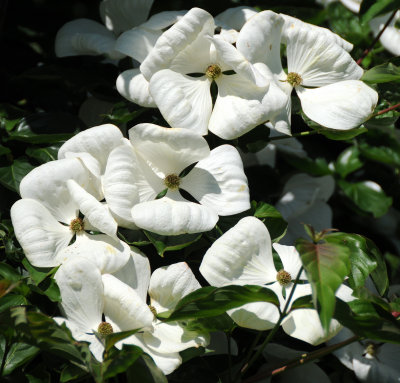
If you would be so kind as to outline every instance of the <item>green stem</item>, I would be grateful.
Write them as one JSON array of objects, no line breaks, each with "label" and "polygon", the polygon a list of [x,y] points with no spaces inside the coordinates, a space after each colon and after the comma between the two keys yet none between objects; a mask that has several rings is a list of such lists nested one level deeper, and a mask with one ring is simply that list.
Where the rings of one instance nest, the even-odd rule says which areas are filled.
[{"label": "green stem", "polygon": [[315,351],[308,354],[304,354],[297,358],[291,360],[287,362],[282,366],[263,372],[246,379],[243,383],[253,383],[270,376],[274,376],[287,370],[312,361],[316,359],[320,358],[331,353],[336,350],[361,339],[359,336],[354,336],[342,342],[329,346],[323,348]]},{"label": "green stem", "polygon": [[375,38],[371,44],[370,47],[365,50],[364,51],[360,58],[357,60],[357,64],[360,65],[365,57],[368,55],[375,45],[381,36],[388,26],[395,16],[397,9],[393,11],[393,12],[387,21],[382,29]]},{"label": "green stem", "polygon": [[295,280],[294,285],[290,293],[283,310],[281,313],[278,321],[273,328],[268,334],[266,338],[262,344],[257,351],[249,361],[241,370],[241,373],[244,374],[254,362],[255,362],[278,330],[284,318],[286,317],[288,309],[294,293],[304,267],[301,267],[297,275]]},{"label": "green stem", "polygon": [[278,140],[287,139],[295,137],[300,137],[312,135],[317,134],[321,133],[320,132],[319,130],[310,130],[312,131],[299,132],[301,133],[294,134],[290,136],[284,135],[280,136],[270,137],[269,140],[272,141]]}]

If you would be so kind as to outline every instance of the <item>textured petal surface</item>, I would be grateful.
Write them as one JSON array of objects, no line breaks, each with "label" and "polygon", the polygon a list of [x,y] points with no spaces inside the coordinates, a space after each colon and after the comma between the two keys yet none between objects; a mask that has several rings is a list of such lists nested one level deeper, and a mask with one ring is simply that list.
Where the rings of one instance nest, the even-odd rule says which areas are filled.
[{"label": "textured petal surface", "polygon": [[90,332],[97,329],[102,320],[103,304],[103,285],[100,270],[91,262],[85,259],[79,258],[71,258],[59,268],[55,275],[55,279],[60,289],[61,297],[61,307],[67,318],[76,327],[83,332]]},{"label": "textured petal surface", "polygon": [[119,130],[117,126],[110,124],[104,124],[88,129],[77,134],[62,145],[59,150],[58,155],[58,159],[65,158],[65,154],[69,152],[75,153],[86,152],[92,155],[101,165],[101,173],[104,173],[107,160],[109,154],[116,146],[120,145],[121,138],[123,138],[121,131]]},{"label": "textured petal surface", "polygon": [[198,162],[188,175],[182,179],[181,187],[187,191],[202,204],[211,208],[219,215],[232,215],[249,209],[250,205],[249,188],[248,190],[247,179],[244,173],[243,166],[239,153],[235,148],[229,145],[222,145],[211,151],[210,156]]},{"label": "textured petal surface", "polygon": [[218,95],[211,116],[209,123],[209,130],[223,139],[234,139],[246,133],[269,118],[269,111],[263,104],[263,99],[267,93],[268,87],[259,87],[254,84],[240,75],[234,74],[235,75],[223,76],[217,80],[218,88]]},{"label": "textured petal surface", "polygon": [[100,193],[93,188],[93,178],[78,158],[71,158],[69,159],[63,159],[46,163],[34,169],[26,176],[22,180],[20,186],[20,193],[23,198],[32,198],[42,203],[52,214],[58,221],[69,224],[72,219],[76,218],[78,208],[78,204],[72,200],[66,184],[67,179],[73,179],[86,190],[97,197]]},{"label": "textured petal surface", "polygon": [[101,273],[113,273],[125,266],[130,258],[130,249],[127,244],[119,240],[115,240],[105,235],[89,235],[85,233],[77,235],[76,241],[71,245],[59,252],[56,257],[60,264],[65,263],[68,259],[78,257],[87,259],[95,265],[99,269]]},{"label": "textured petal surface", "polygon": [[197,233],[211,230],[215,225],[218,220],[218,215],[212,210],[204,206],[194,203],[186,201],[176,201],[166,197],[160,199],[135,205],[132,210],[132,214],[134,221],[138,227],[163,235],[176,235],[188,233]]},{"label": "textured petal surface", "polygon": [[151,304],[156,308],[157,312],[172,310],[180,299],[192,292],[202,287],[185,261],[167,266],[159,268],[153,272],[150,282],[149,293],[151,300]]},{"label": "textured petal surface", "polygon": [[[283,265],[283,269],[288,272],[291,276],[293,281],[299,272],[301,267],[302,267],[302,263],[298,252],[294,246],[287,246],[276,243],[274,243],[273,246],[275,250],[278,254],[281,260]],[[307,280],[304,270],[301,274],[300,279]]]},{"label": "textured petal surface", "polygon": [[279,318],[279,312],[277,307],[270,303],[262,302],[256,302],[254,303],[245,304],[239,308],[228,310],[227,314],[228,313],[231,317],[235,323],[242,327],[253,329],[261,331],[272,329]]},{"label": "textured petal surface", "polygon": [[68,226],[61,225],[42,204],[32,199],[22,199],[15,202],[11,209],[11,217],[14,228],[15,234],[24,251],[25,254],[31,264],[37,267],[52,267],[60,265],[56,258],[57,253],[68,245],[72,238],[73,234]]},{"label": "textured petal surface", "polygon": [[378,100],[378,96],[377,92],[360,81],[351,80],[344,81],[314,89],[309,89],[301,88],[297,89],[297,93],[300,99],[302,108],[304,112],[310,119],[327,128],[341,130],[348,130],[357,127],[370,117],[374,110]]},{"label": "textured petal surface", "polygon": [[116,86],[119,93],[128,100],[133,102],[141,106],[146,107],[157,107],[150,93],[149,88],[149,83],[143,76],[138,68],[122,72],[118,77],[116,82]]},{"label": "textured petal surface", "polygon": [[308,86],[321,86],[331,84],[338,81],[351,80],[357,80],[362,76],[363,72],[362,68],[358,66],[349,53],[334,42],[329,40],[317,30],[307,28],[303,29],[290,29],[288,32],[287,50],[288,66],[288,72],[293,72],[299,74],[303,80],[301,85]]},{"label": "textured petal surface", "polygon": [[141,328],[151,328],[154,316],[147,304],[140,297],[136,291],[115,277],[109,274],[104,274],[102,278],[104,286],[104,314],[117,324],[122,331],[126,331]]},{"label": "textured petal surface", "polygon": [[101,24],[95,21],[87,19],[77,19],[64,24],[57,33],[55,43],[55,50],[58,57],[82,55],[99,55],[104,54],[113,59],[119,59],[125,57],[120,52],[114,51],[116,39],[113,33],[109,31]]},{"label": "textured petal surface", "polygon": [[133,147],[149,165],[158,176],[163,178],[167,175],[175,173],[177,175],[188,166],[208,156],[210,153],[209,147],[206,140],[198,134],[185,129],[177,129],[165,128],[152,124],[144,123],[135,126],[129,130],[129,137]]},{"label": "textured petal surface", "polygon": [[214,21],[211,15],[207,12],[198,8],[192,8],[190,11],[168,30],[158,39],[154,48],[146,58],[140,68],[147,81],[159,70],[168,68],[174,58],[188,46],[196,40],[199,36],[208,35],[212,36],[214,32]]},{"label": "textured petal surface", "polygon": [[245,217],[237,224],[218,239],[213,244],[206,253],[200,266],[200,271],[204,278],[213,286],[218,287],[231,284],[243,285],[248,284],[263,285],[263,284],[276,281],[276,271],[272,257],[271,239],[268,231],[262,222],[254,217]]},{"label": "textured petal surface", "polygon": [[153,3],[153,0],[103,0],[100,4],[100,14],[104,23],[108,29],[112,31],[116,34],[134,27],[144,22],[147,18],[151,7]]},{"label": "textured petal surface", "polygon": [[168,69],[158,71],[153,77],[150,82],[150,92],[161,113],[168,123],[174,128],[183,128],[192,130],[202,135],[207,134],[208,124],[212,109],[212,101],[210,93],[210,88],[211,82],[206,76],[195,78],[175,72]]}]

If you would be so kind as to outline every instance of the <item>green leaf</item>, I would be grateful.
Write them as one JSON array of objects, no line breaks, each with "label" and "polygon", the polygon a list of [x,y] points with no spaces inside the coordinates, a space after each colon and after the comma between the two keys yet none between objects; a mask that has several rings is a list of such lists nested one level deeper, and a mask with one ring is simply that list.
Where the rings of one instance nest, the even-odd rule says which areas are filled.
[{"label": "green leaf", "polygon": [[[365,24],[373,18],[379,15],[396,10],[396,9],[400,8],[400,0],[364,0],[361,4],[360,11],[360,15],[362,15],[361,19],[363,24]],[[389,14],[388,17],[389,19]]]},{"label": "green leaf", "polygon": [[396,82],[400,82],[400,68],[390,62],[388,62],[374,67],[365,72],[362,77],[361,80],[367,83],[375,83]]},{"label": "green leaf", "polygon": [[1,313],[10,308],[16,306],[26,305],[27,301],[25,297],[21,295],[16,294],[12,294],[10,293],[0,298],[0,313]]},{"label": "green leaf", "polygon": [[43,281],[48,277],[54,275],[58,267],[50,269],[48,268],[41,268],[34,266],[29,262],[27,258],[22,259],[22,263],[25,268],[29,273],[30,276],[36,285],[40,284]]},{"label": "green leaf", "polygon": [[359,149],[363,156],[371,160],[395,166],[400,166],[400,145],[394,141],[388,146],[377,146],[371,145],[366,142],[359,142]]},{"label": "green leaf", "polygon": [[297,156],[287,155],[289,154],[282,153],[282,155],[286,161],[295,168],[314,176],[321,176],[325,175],[332,174],[332,170],[330,169],[328,164],[325,159],[326,158],[319,157],[315,159],[307,158],[301,158]]},{"label": "green leaf", "polygon": [[60,145],[54,145],[50,146],[41,148],[29,147],[26,150],[26,155],[40,162],[41,163],[45,163],[51,161],[57,160],[57,156]]},{"label": "green leaf", "polygon": [[290,310],[301,309],[313,309],[314,307],[313,301],[312,299],[312,295],[306,295],[308,296],[303,296],[299,298],[296,299],[292,304],[290,308]]},{"label": "green leaf", "polygon": [[20,280],[21,279],[21,275],[12,267],[9,265],[5,263],[1,262],[0,265],[0,276],[4,277],[3,278],[8,280],[12,282],[16,282]]},{"label": "green leaf", "polygon": [[255,153],[265,148],[269,141],[270,130],[264,124],[256,127],[244,135],[238,138],[238,145],[242,151],[246,153],[250,152],[251,153]]},{"label": "green leaf", "polygon": [[19,185],[22,179],[32,170],[33,170],[34,166],[29,163],[26,159],[20,158],[15,160],[10,166],[0,168],[0,184],[9,189],[15,192],[19,193]]},{"label": "green leaf", "polygon": [[151,358],[151,357],[145,354],[143,354],[126,372],[128,382],[152,383],[167,383],[168,381],[167,379],[160,369],[159,369]]},{"label": "green leaf", "polygon": [[359,149],[355,146],[351,146],[344,150],[338,157],[335,164],[335,169],[338,174],[343,178],[344,178],[349,174],[357,170],[363,166],[363,162],[360,159],[360,153]]},{"label": "green leaf", "polygon": [[83,376],[87,375],[87,372],[81,368],[77,366],[72,364],[68,364],[61,372],[60,379],[60,383],[64,383],[68,382],[72,380],[78,380],[78,379],[83,377]]},{"label": "green leaf", "polygon": [[126,338],[138,332],[141,329],[136,329],[134,330],[126,331],[113,333],[106,336],[105,343],[105,351],[109,351],[117,342]]},{"label": "green leaf", "polygon": [[260,202],[252,201],[251,204],[254,211],[254,216],[262,220],[266,227],[267,227],[273,242],[277,242],[286,235],[287,226],[287,222],[283,218],[280,212],[271,205],[261,201]]},{"label": "green leaf", "polygon": [[343,192],[357,207],[366,212],[372,213],[376,219],[387,213],[388,209],[392,204],[392,198],[387,196],[380,186],[374,182],[370,181],[364,181],[355,183],[351,183],[340,179],[337,183]]},{"label": "green leaf", "polygon": [[[31,360],[39,352],[39,348],[24,343],[14,342],[10,347],[7,353],[3,373],[4,376],[11,374],[15,369],[25,364]],[[0,343],[0,360],[3,360],[5,348],[6,343],[4,337]]]},{"label": "green leaf", "polygon": [[197,318],[193,320],[188,321],[186,328],[191,331],[194,331],[200,333],[208,333],[212,332],[219,331],[227,332],[233,329],[235,326],[234,322],[228,314],[225,313],[220,315],[211,317],[203,318]]},{"label": "green leaf", "polygon": [[0,145],[0,156],[1,156],[11,153],[11,150],[9,148],[2,145]]},{"label": "green leaf", "polygon": [[345,140],[349,140],[366,132],[367,132],[367,130],[364,126],[358,128],[347,130],[341,131],[324,129],[320,131],[320,135],[321,134],[328,138],[332,140],[338,140],[340,141]]},{"label": "green leaf", "polygon": [[335,243],[313,243],[302,239],[296,241],[296,248],[299,253],[310,283],[312,287],[314,306],[318,309],[321,323],[326,332],[328,331],[335,307],[335,293],[343,281],[350,271],[350,252],[348,248]]},{"label": "green leaf", "polygon": [[385,260],[379,250],[372,241],[367,238],[357,234],[351,234],[338,232],[329,234],[324,237],[324,240],[330,243],[335,243],[347,247],[350,251],[351,272],[349,276],[349,280],[350,286],[354,289],[364,286],[366,279],[370,274],[379,293],[383,296],[389,284]]},{"label": "green leaf", "polygon": [[165,236],[154,233],[144,230],[146,236],[155,247],[159,255],[163,257],[165,252],[170,251],[174,251],[182,249],[188,246],[197,241],[201,238],[202,234],[185,234],[174,236]]},{"label": "green leaf", "polygon": [[28,116],[22,119],[16,127],[9,134],[8,140],[13,140],[25,142],[32,144],[55,143],[69,139],[82,127],[79,119],[71,114],[60,112],[53,112],[49,113],[39,113]]},{"label": "green leaf", "polygon": [[235,308],[247,303],[256,302],[269,302],[279,307],[279,301],[275,293],[266,287],[251,285],[242,286],[230,285],[218,288],[210,286],[199,289],[187,295],[179,301],[174,310],[165,312],[158,314],[159,318],[167,322],[186,319],[211,317],[221,315],[230,309]]}]

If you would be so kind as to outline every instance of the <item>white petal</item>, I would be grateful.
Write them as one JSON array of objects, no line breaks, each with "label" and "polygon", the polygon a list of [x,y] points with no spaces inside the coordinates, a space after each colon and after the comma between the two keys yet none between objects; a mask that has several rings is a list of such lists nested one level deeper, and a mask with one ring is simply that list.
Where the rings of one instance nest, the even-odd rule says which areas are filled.
[{"label": "white petal", "polygon": [[331,41],[335,43],[342,48],[349,52],[353,49],[353,44],[345,40],[338,35],[329,30],[330,29],[320,27],[312,24],[306,23],[296,18],[283,14],[279,14],[285,21],[282,32],[282,42],[286,44],[288,37],[288,32],[293,30],[294,31],[298,30],[311,29],[317,33],[322,35],[327,41]]},{"label": "white petal", "polygon": [[86,191],[74,180],[68,180],[67,183],[68,190],[70,191],[71,197],[78,205],[80,211],[84,214],[86,219],[96,228],[100,231],[116,239],[117,223],[110,213],[106,205],[103,204]]},{"label": "white petal", "polygon": [[153,15],[144,23],[139,26],[152,30],[163,30],[175,23],[183,17],[187,12],[186,10],[182,10],[178,11],[164,11]]},{"label": "white petal", "polygon": [[134,69],[128,70],[120,74],[117,79],[116,84],[117,89],[120,94],[127,99],[141,106],[146,107],[150,107],[154,108],[156,105],[151,95],[150,94],[148,81],[143,76],[138,68]]},{"label": "white petal", "polygon": [[43,205],[32,199],[20,199],[11,208],[11,217],[14,228],[15,234],[24,251],[25,254],[31,264],[37,267],[52,267],[60,265],[56,258],[56,254],[62,249],[67,247],[73,236],[73,234],[69,227],[60,224]]},{"label": "white petal", "polygon": [[160,199],[135,205],[132,210],[132,216],[137,226],[146,230],[163,235],[176,235],[188,233],[197,233],[211,230],[215,225],[218,220],[218,215],[212,210],[204,206],[194,203],[186,201],[175,201],[167,197],[164,197]]},{"label": "white petal", "polygon": [[378,100],[378,96],[377,92],[360,81],[351,80],[344,81],[314,89],[309,89],[301,88],[297,89],[297,93],[300,99],[303,111],[310,119],[327,128],[341,130],[348,130],[357,127],[370,117],[374,110]]},{"label": "white petal", "polygon": [[65,153],[70,152],[77,153],[86,152],[92,155],[96,160],[100,162],[101,168],[101,172],[104,173],[107,160],[109,154],[114,148],[120,144],[120,141],[123,137],[119,128],[111,124],[104,124],[82,131],[64,143],[60,148],[58,154],[58,159],[65,158]]},{"label": "white petal", "polygon": [[248,284],[263,285],[263,284],[276,281],[276,270],[273,263],[271,243],[269,232],[262,222],[254,217],[245,217],[237,224],[218,239],[213,244],[206,253],[200,266],[200,272],[210,285],[218,287],[231,284],[243,285]]},{"label": "white petal", "polygon": [[55,275],[55,279],[60,289],[61,297],[61,307],[69,321],[83,332],[92,332],[89,330],[97,330],[102,318],[103,306],[103,284],[101,278],[100,270],[90,261],[78,257],[70,259],[59,268]]},{"label": "white petal", "polygon": [[359,13],[362,0],[340,0],[343,4],[344,5],[349,9],[355,13]]},{"label": "white petal", "polygon": [[104,314],[117,324],[122,331],[125,331],[142,328],[151,328],[154,316],[150,309],[140,297],[136,291],[129,286],[110,274],[104,274],[102,278],[104,286]]},{"label": "white petal", "polygon": [[206,140],[198,134],[185,129],[176,129],[166,128],[156,125],[147,123],[143,123],[135,126],[129,130],[129,137],[133,147],[157,174],[162,177],[173,173],[177,175],[188,166],[208,156],[210,153],[209,147]]},{"label": "white petal", "polygon": [[209,130],[223,139],[234,139],[246,133],[258,125],[269,119],[269,111],[263,104],[263,99],[267,93],[268,87],[261,88],[246,79],[236,74],[223,77],[217,79],[218,89],[218,95],[211,116],[209,124]]},{"label": "white petal", "polygon": [[131,214],[131,210],[133,206],[141,201],[141,197],[140,193],[147,195],[150,200],[155,198],[157,194],[148,184],[144,178],[139,166],[134,151],[128,140],[124,140],[121,145],[113,150],[110,154],[103,180],[104,194],[110,210],[120,225],[133,229],[137,228],[132,219]]},{"label": "white petal", "polygon": [[183,128],[190,129],[199,134],[203,135],[207,134],[208,124],[212,109],[212,101],[210,93],[210,88],[211,82],[206,76],[196,78],[190,77],[167,69],[158,71],[153,77],[150,82],[150,92],[161,113],[168,123],[174,128]]},{"label": "white petal", "polygon": [[362,68],[358,66],[349,53],[334,42],[329,40],[317,30],[307,28],[303,29],[297,29],[295,28],[288,31],[287,53],[288,63],[288,72],[294,72],[300,75],[302,79],[302,85],[307,86],[321,86],[331,84],[338,81],[351,80],[357,80],[362,76],[363,72]]},{"label": "white petal", "polygon": [[73,244],[62,250],[58,253],[56,258],[59,264],[65,263],[69,259],[75,257],[85,258],[93,263],[103,273],[113,273],[125,266],[130,258],[130,249],[127,244],[119,240],[115,240],[105,235],[89,235],[85,233],[77,235],[76,241]]},{"label": "white petal", "polygon": [[22,198],[32,198],[42,203],[53,215],[57,220],[69,224],[71,220],[76,218],[76,213],[79,208],[77,203],[72,200],[66,184],[67,179],[73,179],[87,191],[97,196],[96,191],[93,187],[92,176],[77,158],[63,159],[46,163],[34,169],[26,176],[22,180],[20,186],[20,191]]},{"label": "white petal", "polygon": [[253,303],[245,304],[239,308],[228,310],[227,314],[228,313],[234,321],[237,324],[241,327],[253,329],[260,331],[272,329],[279,318],[279,313],[278,308],[274,305],[270,303],[264,302],[255,302]]},{"label": "white petal", "polygon": [[190,293],[202,287],[185,261],[167,266],[161,267],[154,271],[151,277],[149,290],[149,294],[151,299],[151,304],[156,308],[157,312],[160,312],[174,309],[178,301]]},{"label": "white petal", "polygon": [[282,28],[284,23],[283,17],[271,11],[263,11],[252,17],[243,27],[239,35],[236,45],[239,51],[252,63],[263,63],[267,65],[273,73],[278,74],[282,73],[282,68],[280,56],[280,48]]},{"label": "white petal", "polygon": [[202,204],[211,208],[219,215],[233,215],[244,211],[250,209],[250,203],[247,179],[244,173],[243,166],[239,153],[235,148],[229,145],[222,145],[211,151],[210,156],[198,162],[188,175],[182,179],[181,187],[187,191]]},{"label": "white petal", "polygon": [[154,48],[146,58],[140,68],[147,81],[159,70],[168,68],[170,64],[177,54],[188,46],[200,36],[208,34],[212,35],[214,31],[214,22],[212,16],[207,12],[198,8],[192,8],[190,11],[168,30],[158,39]]},{"label": "white petal", "polygon": [[90,154],[86,152],[70,152],[68,151],[63,154],[63,158],[70,159],[75,158],[81,161],[84,166],[92,173],[93,179],[93,185],[95,185],[98,190],[98,195],[102,200],[101,187],[101,177],[103,170],[100,163],[96,158]]},{"label": "white petal", "polygon": [[232,7],[222,12],[215,17],[215,21],[216,25],[220,26],[222,25],[227,26],[238,31],[240,31],[244,24],[253,16],[257,14],[257,10],[254,8],[246,6],[240,6],[236,7]]},{"label": "white petal", "polygon": [[[396,56],[400,55],[400,28],[396,27],[396,23],[400,18],[400,12],[397,12],[393,19],[386,28],[380,37],[380,41],[383,46],[391,53]],[[385,24],[390,17],[390,13],[372,19],[369,24],[375,36],[382,30]]]},{"label": "white petal", "polygon": [[87,19],[76,19],[65,24],[61,27],[56,36],[55,47],[56,55],[60,57],[82,55],[99,55],[104,54],[113,59],[120,59],[124,57],[120,52],[114,51],[116,39],[113,33],[109,31],[101,24],[95,21]]},{"label": "white petal", "polygon": [[103,0],[100,4],[100,13],[103,21],[109,30],[113,31],[116,34],[134,27],[144,22],[147,18],[151,7],[153,3],[153,0]]},{"label": "white petal", "polygon": [[151,30],[140,26],[122,33],[118,38],[115,47],[115,49],[124,54],[132,58],[141,63],[146,58],[149,53],[153,48],[158,38],[161,36],[162,32],[161,30]]},{"label": "white petal", "polygon": [[[273,246],[275,250],[278,254],[281,260],[283,265],[283,269],[291,275],[292,281],[294,281],[299,271],[302,266],[302,264],[299,253],[294,246],[285,246],[274,242]],[[307,280],[304,270],[301,274],[300,279]]]},{"label": "white petal", "polygon": [[142,300],[142,301],[146,302],[147,297],[147,293],[150,281],[150,264],[148,258],[144,254],[134,247],[131,247],[131,254],[127,263],[125,266],[113,274],[117,278],[135,290]]}]

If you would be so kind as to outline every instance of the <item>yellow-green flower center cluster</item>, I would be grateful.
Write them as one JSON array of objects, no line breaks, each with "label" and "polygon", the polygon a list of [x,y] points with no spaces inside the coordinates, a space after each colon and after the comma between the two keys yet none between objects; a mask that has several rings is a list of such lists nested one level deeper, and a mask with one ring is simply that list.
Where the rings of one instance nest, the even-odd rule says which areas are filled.
[{"label": "yellow-green flower center cluster", "polygon": [[181,180],[179,176],[173,173],[166,176],[164,180],[164,183],[167,187],[168,188],[172,190],[176,190],[179,189],[180,184]]},{"label": "yellow-green flower center cluster", "polygon": [[302,77],[298,74],[294,72],[289,72],[291,73],[288,73],[286,81],[291,85],[294,87],[297,86],[301,85],[302,81]]},{"label": "yellow-green flower center cluster", "polygon": [[277,274],[276,278],[279,283],[281,286],[285,286],[289,284],[292,280],[290,273],[282,269]]},{"label": "yellow-green flower center cluster", "polygon": [[97,332],[103,337],[104,337],[113,333],[113,328],[111,324],[107,322],[101,322],[98,327],[98,328]]},{"label": "yellow-green flower center cluster", "polygon": [[222,73],[222,71],[220,67],[216,64],[209,65],[205,73],[207,77],[211,79],[212,80],[214,80],[219,77]]},{"label": "yellow-green flower center cluster", "polygon": [[75,233],[76,233],[80,232],[84,230],[84,223],[82,219],[80,218],[75,218],[77,219],[73,219],[70,224],[70,229]]}]

